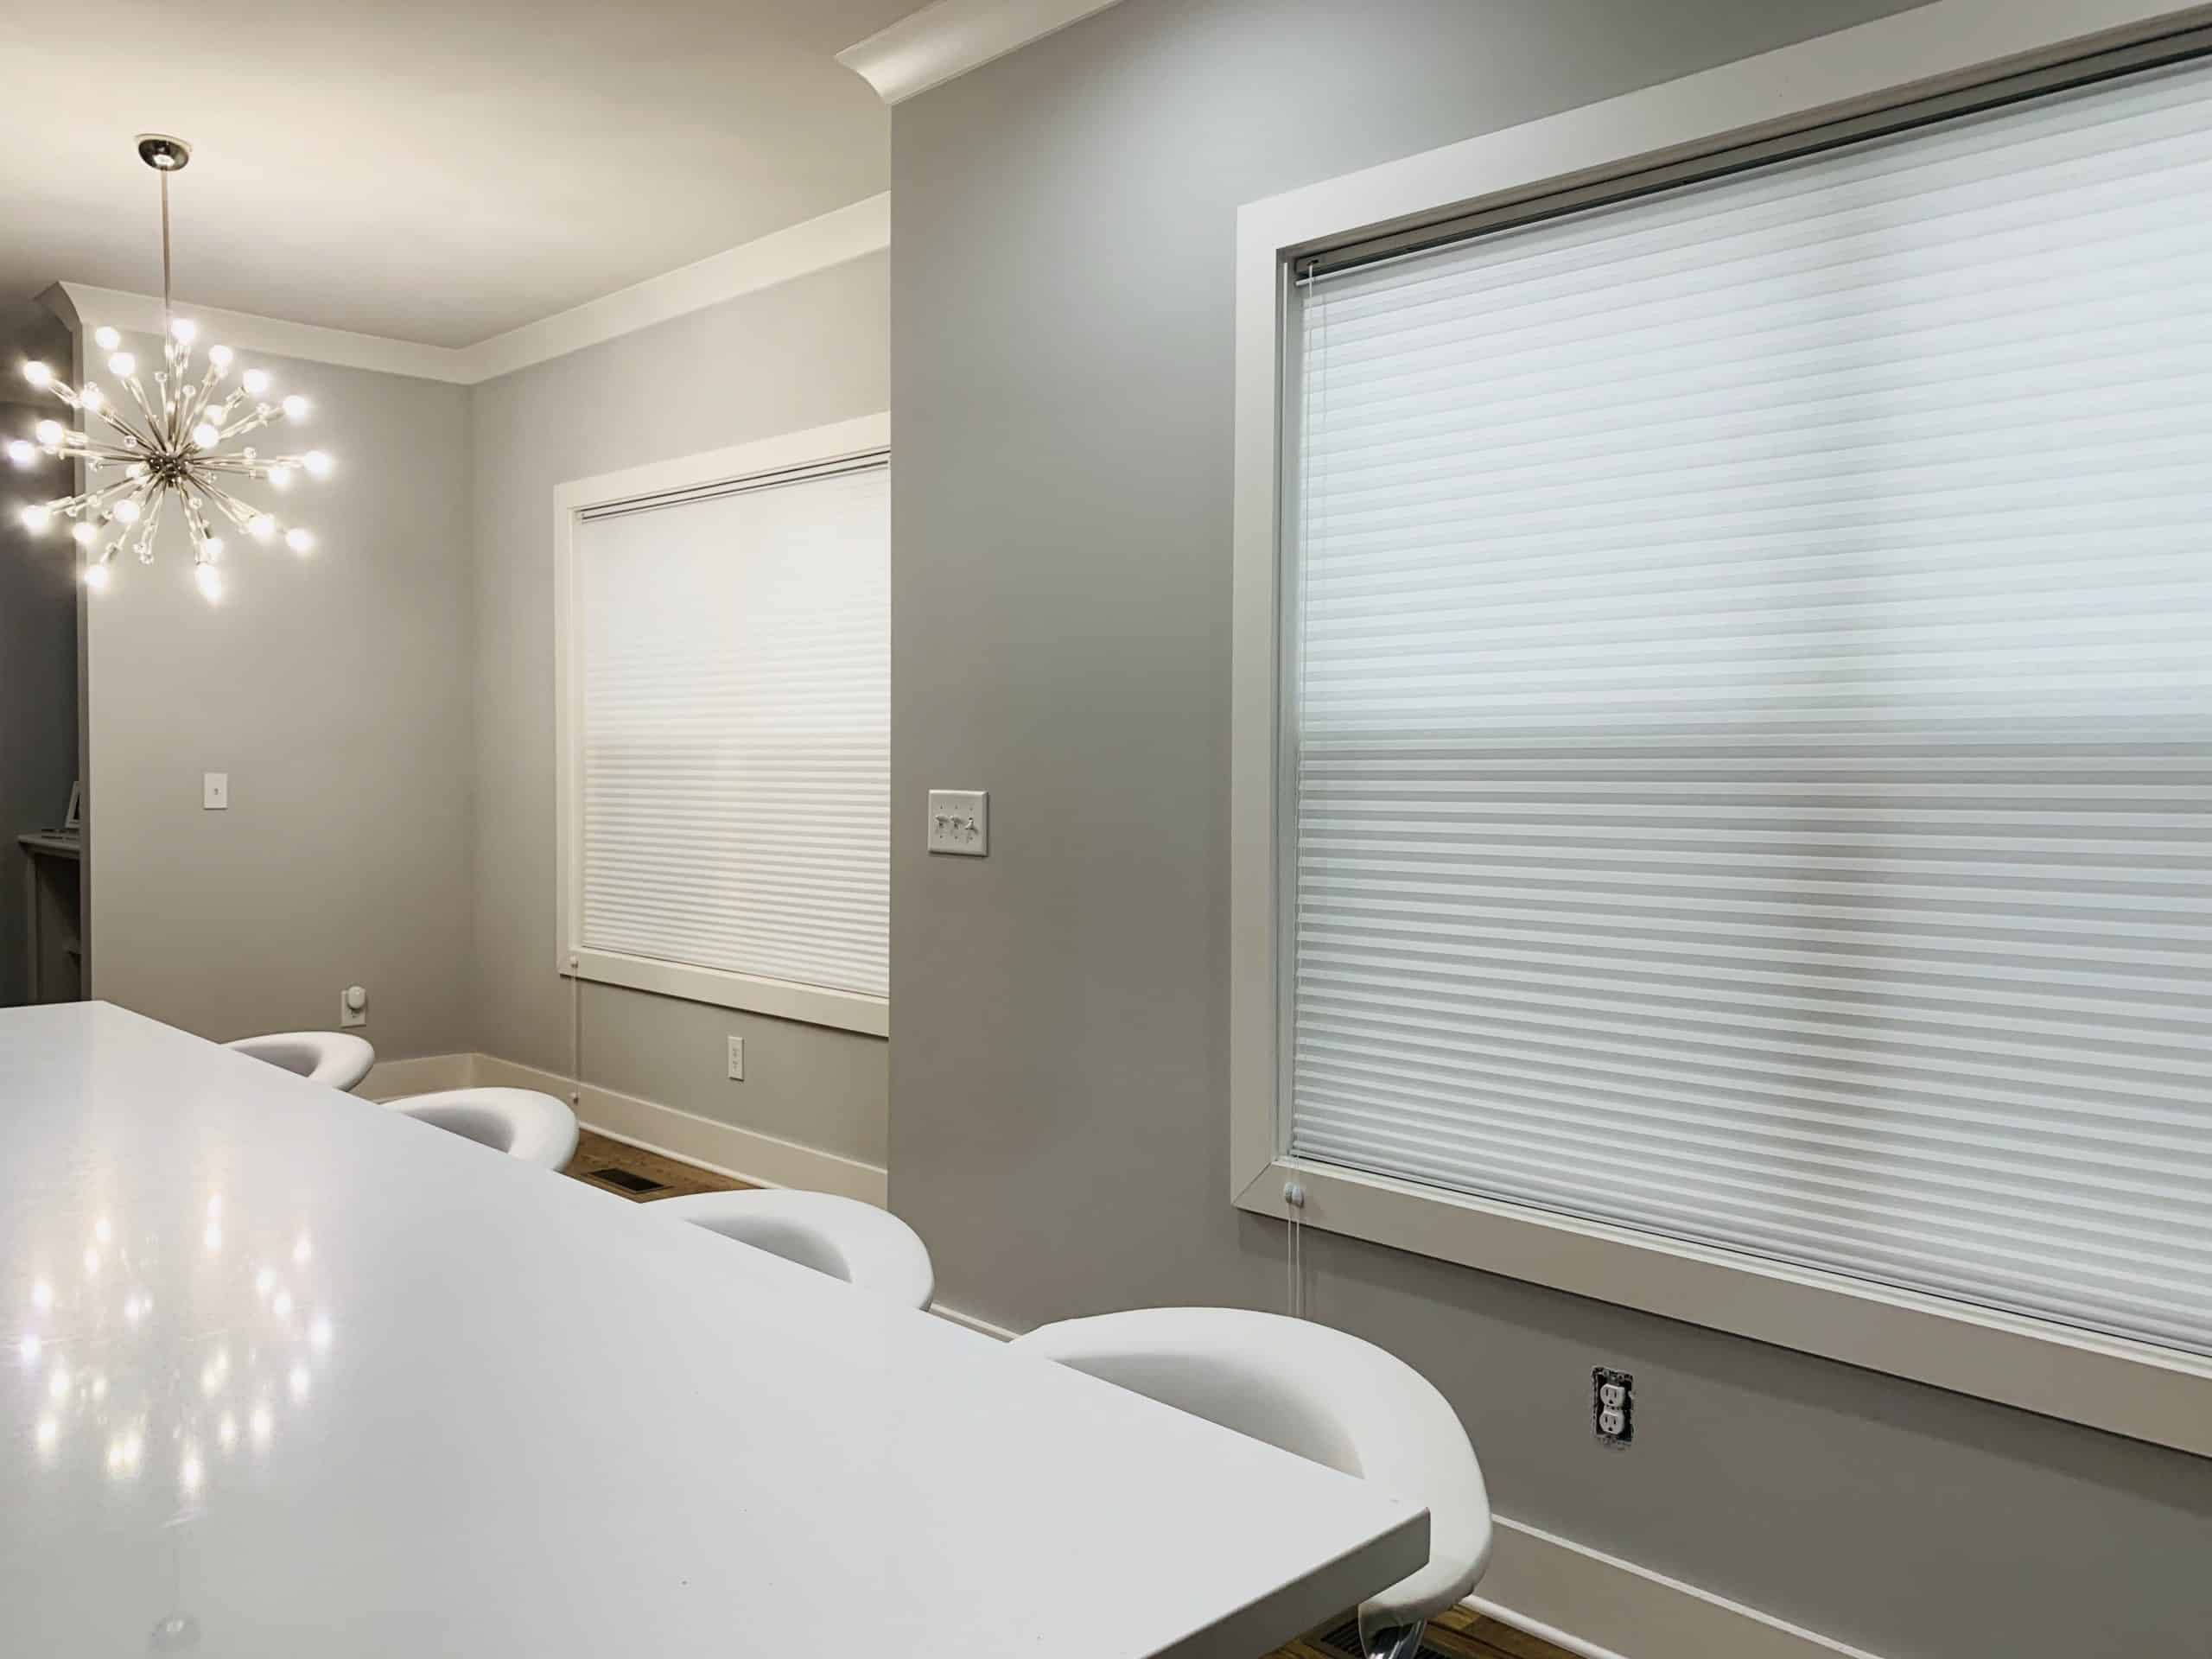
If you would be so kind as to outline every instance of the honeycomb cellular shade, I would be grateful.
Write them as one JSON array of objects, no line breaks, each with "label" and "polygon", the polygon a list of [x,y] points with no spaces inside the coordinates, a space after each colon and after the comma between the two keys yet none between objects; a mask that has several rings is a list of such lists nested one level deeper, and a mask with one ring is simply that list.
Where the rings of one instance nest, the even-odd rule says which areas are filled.
[{"label": "honeycomb cellular shade", "polygon": [[2212,73],[2195,62],[2088,86],[1316,279],[1293,308],[1287,688],[1292,1151],[1310,1158],[2204,1353],[2212,1349]]},{"label": "honeycomb cellular shade", "polygon": [[583,518],[575,529],[582,628],[582,944],[587,948],[880,997],[887,989],[889,683],[888,466],[880,465]]}]

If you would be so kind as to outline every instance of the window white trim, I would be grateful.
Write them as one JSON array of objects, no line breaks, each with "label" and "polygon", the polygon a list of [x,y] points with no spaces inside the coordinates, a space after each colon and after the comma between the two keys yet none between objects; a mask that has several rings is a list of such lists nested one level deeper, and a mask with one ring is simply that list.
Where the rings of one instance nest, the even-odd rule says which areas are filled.
[{"label": "window white trim", "polygon": [[1238,213],[1231,790],[1231,1196],[1241,1209],[1282,1218],[1289,1181],[1302,1186],[1305,1224],[1947,1388],[2212,1457],[2212,1360],[1821,1272],[1293,1159],[1278,1103],[1282,1027],[1277,867],[1281,844],[1281,561],[1284,334],[1290,261],[1322,246],[1446,215],[1480,211],[1895,107],[2212,22],[2212,8],[2135,0],[1940,0],[1914,11],[1248,205]]},{"label": "window white trim", "polygon": [[581,629],[575,626],[579,567],[575,554],[575,528],[585,511],[610,504],[881,452],[890,446],[890,416],[883,412],[678,459],[562,483],[554,492],[556,708],[556,711],[558,970],[562,975],[879,1036],[888,1034],[887,999],[584,948],[579,943],[582,911],[582,789]]}]

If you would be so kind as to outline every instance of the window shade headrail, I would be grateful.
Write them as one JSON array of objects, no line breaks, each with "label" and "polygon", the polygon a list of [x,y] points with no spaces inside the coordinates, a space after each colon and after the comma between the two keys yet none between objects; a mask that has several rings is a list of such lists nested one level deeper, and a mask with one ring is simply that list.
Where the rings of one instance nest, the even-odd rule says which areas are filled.
[{"label": "window shade headrail", "polygon": [[1863,112],[1840,112],[1717,149],[1607,171],[1604,176],[1580,184],[1547,186],[1535,194],[1487,202],[1441,217],[1433,216],[1307,249],[1289,260],[1294,283],[1303,288],[1332,276],[1409,258],[1478,237],[1503,232],[1840,149],[2063,90],[2212,54],[2212,25],[2200,25],[2086,57],[2071,55],[1948,91],[1919,95]]},{"label": "window shade headrail", "polygon": [[802,467],[703,485],[691,488],[596,504],[581,512],[580,519],[588,522],[789,486],[886,467],[889,465],[889,451],[876,451]]}]

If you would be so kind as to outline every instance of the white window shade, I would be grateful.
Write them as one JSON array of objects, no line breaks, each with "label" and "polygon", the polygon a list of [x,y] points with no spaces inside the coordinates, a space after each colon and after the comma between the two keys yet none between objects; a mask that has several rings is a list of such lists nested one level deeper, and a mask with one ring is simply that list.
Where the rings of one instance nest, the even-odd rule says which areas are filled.
[{"label": "white window shade", "polygon": [[1298,1156],[1753,1253],[2204,1353],[2212,1342],[2212,76],[2195,64],[2087,87],[1315,280],[1296,311],[1290,639],[1290,1149]]},{"label": "white window shade", "polygon": [[878,465],[584,517],[575,529],[582,721],[580,944],[586,949],[880,998],[887,983],[889,575],[887,467]]}]

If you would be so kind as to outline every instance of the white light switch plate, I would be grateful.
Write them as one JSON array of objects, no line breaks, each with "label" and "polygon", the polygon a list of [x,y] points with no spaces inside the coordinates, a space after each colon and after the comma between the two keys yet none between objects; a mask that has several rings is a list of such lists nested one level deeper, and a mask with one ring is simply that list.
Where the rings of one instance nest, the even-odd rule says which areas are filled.
[{"label": "white light switch plate", "polygon": [[728,1076],[732,1080],[744,1080],[743,1049],[743,1039],[741,1036],[732,1035],[728,1038]]},{"label": "white light switch plate", "polygon": [[928,795],[928,851],[981,857],[988,852],[988,791],[931,790]]},{"label": "white light switch plate", "polygon": [[203,807],[207,810],[226,810],[228,804],[228,783],[227,773],[209,772],[203,774]]}]

